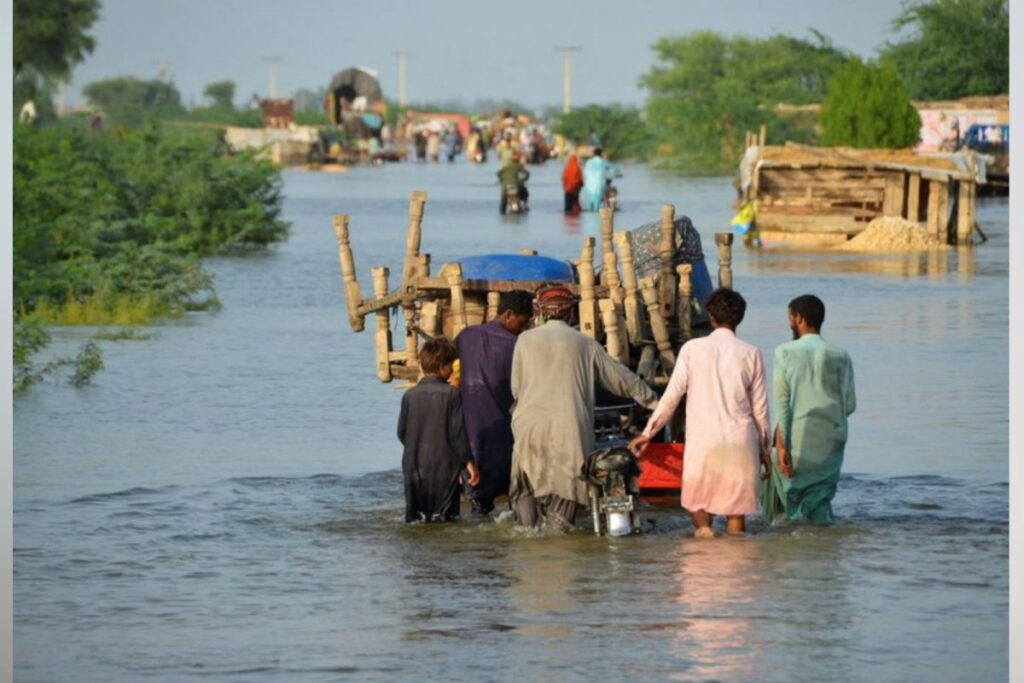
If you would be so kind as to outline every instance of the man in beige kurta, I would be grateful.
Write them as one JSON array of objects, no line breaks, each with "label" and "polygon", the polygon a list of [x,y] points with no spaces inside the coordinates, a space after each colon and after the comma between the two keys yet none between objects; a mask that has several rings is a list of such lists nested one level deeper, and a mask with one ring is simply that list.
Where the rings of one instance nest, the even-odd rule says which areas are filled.
[{"label": "man in beige kurta", "polygon": [[572,524],[577,505],[588,501],[586,484],[579,479],[584,460],[593,448],[595,381],[614,394],[630,398],[649,409],[656,407],[658,398],[654,391],[636,375],[609,355],[600,344],[569,326],[566,321],[574,308],[572,296],[563,290],[538,301],[539,313],[547,320],[541,326],[520,334],[513,357],[511,387],[515,401],[512,411],[512,427],[514,442],[509,496],[519,525],[537,526],[543,516],[549,528],[565,529]]}]

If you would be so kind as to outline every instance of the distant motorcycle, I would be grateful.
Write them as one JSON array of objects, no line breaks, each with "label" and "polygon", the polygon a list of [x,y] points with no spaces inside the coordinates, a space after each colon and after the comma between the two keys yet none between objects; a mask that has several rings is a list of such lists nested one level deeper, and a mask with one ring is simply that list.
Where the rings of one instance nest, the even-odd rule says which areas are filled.
[{"label": "distant motorcycle", "polygon": [[506,185],[504,189],[506,198],[505,207],[505,213],[516,214],[525,213],[528,209],[526,200],[520,197],[519,187],[516,185]]}]

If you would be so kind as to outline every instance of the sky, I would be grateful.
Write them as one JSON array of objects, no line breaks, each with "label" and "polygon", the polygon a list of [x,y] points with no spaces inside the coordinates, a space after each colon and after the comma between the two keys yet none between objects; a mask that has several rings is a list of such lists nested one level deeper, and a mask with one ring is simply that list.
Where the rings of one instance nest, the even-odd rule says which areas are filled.
[{"label": "sky", "polygon": [[398,98],[398,50],[408,51],[407,86],[409,102],[491,99],[510,99],[535,107],[562,103],[562,56],[554,47],[568,44],[582,49],[573,55],[572,104],[609,103],[642,104],[645,94],[636,81],[655,62],[651,46],[659,37],[708,30],[728,35],[766,36],[781,33],[808,38],[812,27],[831,37],[836,46],[868,58],[892,36],[888,25],[900,9],[900,0],[674,0],[592,0],[586,3],[557,0],[524,0],[496,2],[481,0],[365,0],[359,3],[343,0],[102,0],[101,16],[92,29],[97,49],[76,69],[67,92],[67,104],[82,103],[81,86],[100,79],[124,75],[155,79],[165,61],[185,103],[202,104],[205,83],[230,79],[238,85],[236,100],[240,105],[254,93],[268,95],[268,57],[281,57],[277,78],[279,96],[289,96],[295,89],[324,87],[335,72],[354,65],[376,69],[386,97]]}]

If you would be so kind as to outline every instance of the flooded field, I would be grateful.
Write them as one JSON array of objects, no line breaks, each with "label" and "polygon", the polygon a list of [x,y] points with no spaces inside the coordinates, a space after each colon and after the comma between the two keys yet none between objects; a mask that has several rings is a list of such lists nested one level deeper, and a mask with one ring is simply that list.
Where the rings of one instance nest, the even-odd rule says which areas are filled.
[{"label": "flooded field", "polygon": [[[695,540],[680,508],[647,508],[654,532],[638,538],[596,539],[583,527],[568,536],[540,537],[516,530],[507,517],[428,528],[403,526],[399,444],[394,434],[401,391],[374,378],[372,336],[349,331],[330,215],[348,212],[358,274],[367,294],[371,264],[400,270],[410,190],[428,191],[422,246],[436,265],[462,255],[533,248],[552,256],[576,259],[582,236],[598,234],[596,216],[564,219],[557,164],[532,171],[530,215],[499,217],[495,170],[458,163],[356,169],[346,174],[285,173],[286,216],[294,225],[289,241],[260,256],[208,259],[224,309],[158,325],[151,341],[104,342],[106,367],[86,389],[44,382],[15,399],[15,674],[18,681],[253,680],[477,680],[982,681],[1006,679],[1008,662],[1008,413],[1008,206],[1005,200],[979,200],[979,222],[991,241],[973,251],[904,255],[811,251],[734,251],[734,284],[750,304],[738,334],[759,345],[770,364],[772,347],[789,339],[785,303],[800,293],[816,293],[829,307],[823,335],[851,351],[859,393],[833,527],[750,525],[753,533],[742,539]],[[665,200],[693,219],[715,272],[713,233],[728,226],[733,191],[728,178],[684,179],[628,165],[620,182],[619,230],[655,220]],[[52,353],[61,353],[92,330],[60,330]]]}]

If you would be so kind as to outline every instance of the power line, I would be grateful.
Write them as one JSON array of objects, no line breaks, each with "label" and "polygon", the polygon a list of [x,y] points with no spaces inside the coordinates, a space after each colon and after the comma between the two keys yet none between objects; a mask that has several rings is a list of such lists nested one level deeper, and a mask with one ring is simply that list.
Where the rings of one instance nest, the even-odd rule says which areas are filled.
[{"label": "power line", "polygon": [[171,79],[170,74],[170,70],[172,66],[172,62],[165,60],[155,60],[152,62],[158,69],[158,79],[165,83],[169,83]]}]

